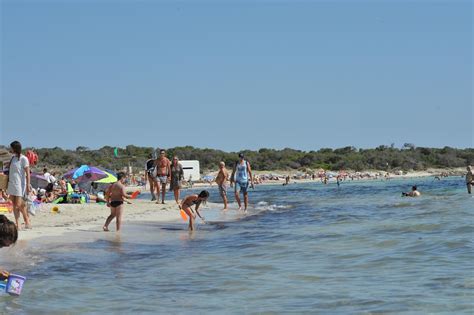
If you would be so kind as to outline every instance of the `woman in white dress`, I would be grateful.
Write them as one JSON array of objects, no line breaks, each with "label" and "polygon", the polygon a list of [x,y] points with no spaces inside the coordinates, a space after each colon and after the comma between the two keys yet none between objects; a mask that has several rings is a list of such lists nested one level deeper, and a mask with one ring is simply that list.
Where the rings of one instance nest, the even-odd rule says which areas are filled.
[{"label": "woman in white dress", "polygon": [[31,228],[31,224],[28,215],[25,203],[23,202],[23,198],[29,194],[30,190],[30,175],[29,162],[25,155],[21,155],[22,147],[20,142],[16,141],[10,143],[11,151],[14,155],[10,161],[7,193],[8,193],[13,204],[13,210],[15,218],[15,222],[18,229],[20,229],[19,219],[21,211],[25,224],[25,228]]}]

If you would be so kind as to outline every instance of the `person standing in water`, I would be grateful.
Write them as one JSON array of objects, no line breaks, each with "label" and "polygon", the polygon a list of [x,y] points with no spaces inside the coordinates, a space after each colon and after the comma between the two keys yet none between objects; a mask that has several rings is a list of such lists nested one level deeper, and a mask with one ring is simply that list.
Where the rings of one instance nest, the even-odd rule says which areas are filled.
[{"label": "person standing in water", "polygon": [[22,154],[22,147],[21,143],[17,141],[13,141],[10,145],[10,152],[14,154],[10,161],[8,172],[9,171],[7,193],[13,204],[13,210],[15,219],[15,223],[18,229],[20,229],[19,219],[21,212],[25,223],[25,228],[27,229],[31,228],[31,223],[29,218],[24,200],[29,194],[31,190],[30,179],[30,171],[29,162],[26,156]]},{"label": "person standing in water", "polygon": [[474,186],[474,174],[473,170],[471,166],[467,166],[467,172],[465,177],[466,181],[467,189],[468,193],[471,194],[472,186]]},{"label": "person standing in water", "polygon": [[243,209],[242,208],[240,196],[240,191],[244,197],[244,201],[245,211],[247,210],[248,204],[248,194],[249,180],[250,182],[250,187],[254,188],[252,177],[251,167],[249,162],[245,160],[243,153],[239,153],[239,160],[235,163],[231,177],[231,188],[235,184],[235,188],[234,190],[236,199],[239,206],[239,210]]},{"label": "person standing in water", "polygon": [[223,161],[222,160],[219,164],[219,171],[217,175],[215,180],[218,186],[219,192],[222,198],[224,203],[224,207],[223,210],[227,210],[228,203],[227,196],[227,190],[228,172]]},{"label": "person standing in water", "polygon": [[[189,229],[190,231],[194,230],[194,222],[196,218],[196,213],[195,215],[194,210],[204,223],[205,222],[199,211],[198,210],[202,202],[204,202],[208,199],[209,195],[209,192],[205,190],[202,190],[199,195],[196,194],[190,195],[184,198],[180,208],[182,210],[186,213],[189,219]],[[195,209],[190,208],[194,205],[195,205]]]},{"label": "person standing in water", "polygon": [[103,227],[103,231],[109,231],[108,227],[112,220],[116,217],[116,232],[120,231],[122,220],[123,204],[125,200],[128,204],[132,204],[127,200],[128,196],[125,191],[124,183],[126,179],[126,174],[120,171],[117,175],[118,181],[109,187],[106,192],[106,196],[107,205],[111,208],[111,213],[107,219]]}]

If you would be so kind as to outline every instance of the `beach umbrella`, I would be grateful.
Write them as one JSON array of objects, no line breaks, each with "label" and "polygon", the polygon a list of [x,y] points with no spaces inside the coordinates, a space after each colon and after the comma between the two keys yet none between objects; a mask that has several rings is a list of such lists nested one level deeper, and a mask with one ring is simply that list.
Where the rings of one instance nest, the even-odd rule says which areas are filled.
[{"label": "beach umbrella", "polygon": [[111,170],[106,168],[103,168],[103,169],[105,172],[110,174],[116,177],[117,177],[117,172]]},{"label": "beach umbrella", "polygon": [[107,171],[104,171],[107,175],[108,176],[94,182],[101,184],[106,184],[113,183],[117,182],[117,177]]},{"label": "beach umbrella", "polygon": [[30,176],[30,178],[31,186],[34,188],[47,188],[45,187],[49,184],[48,180],[43,174],[32,172]]},{"label": "beach umbrella", "polygon": [[67,172],[64,176],[67,179],[72,179],[79,183],[82,182],[97,181],[99,180],[107,177],[107,174],[103,171],[98,168],[91,166],[85,165],[83,165],[75,169],[73,169]]}]

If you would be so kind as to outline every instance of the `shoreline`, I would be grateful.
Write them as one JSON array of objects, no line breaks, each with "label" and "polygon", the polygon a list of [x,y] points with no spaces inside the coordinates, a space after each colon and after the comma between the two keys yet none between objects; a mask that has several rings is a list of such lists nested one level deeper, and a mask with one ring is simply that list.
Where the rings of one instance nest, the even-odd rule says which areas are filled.
[{"label": "shoreline", "polygon": [[[90,203],[84,204],[42,204],[36,214],[32,219],[33,228],[19,231],[19,241],[29,241],[44,237],[56,237],[68,233],[86,230],[95,230],[102,233],[115,234],[115,219],[109,226],[111,232],[106,232],[102,231],[103,224],[110,213],[110,208],[103,204]],[[177,206],[173,200],[164,205],[152,203],[152,201],[136,199],[131,205],[126,204],[124,209],[122,225],[132,222],[148,221],[161,222],[178,222],[181,218]],[[52,207],[58,207],[59,213],[52,212]],[[12,214],[8,214],[9,219],[13,219]]]},{"label": "shoreline", "polygon": [[[107,217],[110,213],[110,209],[106,205],[94,203],[78,204],[49,204],[41,204],[32,219],[33,228],[30,230],[23,229],[19,231],[19,236],[18,241],[30,241],[45,237],[57,237],[69,233],[77,232],[88,230],[106,233],[102,231],[102,227]],[[125,204],[123,223],[125,225],[129,222],[181,222],[185,224],[182,220],[175,201],[170,199],[165,205],[160,204],[156,204],[147,199],[133,199],[131,205]],[[404,175],[393,175],[389,180],[396,180],[422,178],[436,176],[432,173],[424,172],[417,172]],[[290,185],[313,183],[322,185],[321,180],[318,178],[314,180],[310,179],[291,179]],[[372,181],[376,180],[381,181],[386,181],[386,178],[379,178],[346,179],[346,181],[354,183]],[[211,185],[208,183],[196,183],[192,189],[199,189],[214,188],[218,186],[215,183]],[[266,181],[255,186],[278,186],[283,184],[284,180],[277,181]],[[139,190],[145,194],[149,191],[143,186],[127,186],[125,190],[130,191]],[[115,233],[115,220],[109,226],[111,231],[107,233]],[[52,212],[52,208],[56,206],[59,208],[59,213]],[[10,220],[13,220],[13,213],[5,213]],[[333,184],[336,182],[336,178],[331,178],[328,183]],[[184,192],[190,189],[183,189]]]}]

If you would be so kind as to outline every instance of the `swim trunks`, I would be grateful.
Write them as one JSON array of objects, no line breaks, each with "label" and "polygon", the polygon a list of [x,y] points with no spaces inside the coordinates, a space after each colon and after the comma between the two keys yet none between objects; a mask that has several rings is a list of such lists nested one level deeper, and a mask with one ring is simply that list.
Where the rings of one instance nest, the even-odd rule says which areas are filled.
[{"label": "swim trunks", "polygon": [[110,204],[111,207],[114,208],[118,207],[123,204],[123,201],[111,201]]},{"label": "swim trunks", "polygon": [[157,180],[162,184],[166,184],[167,182],[167,177],[166,175],[164,176],[157,176]]},{"label": "swim trunks", "polygon": [[218,185],[220,195],[222,196],[226,196],[227,194],[227,185],[223,184],[222,185]]}]

